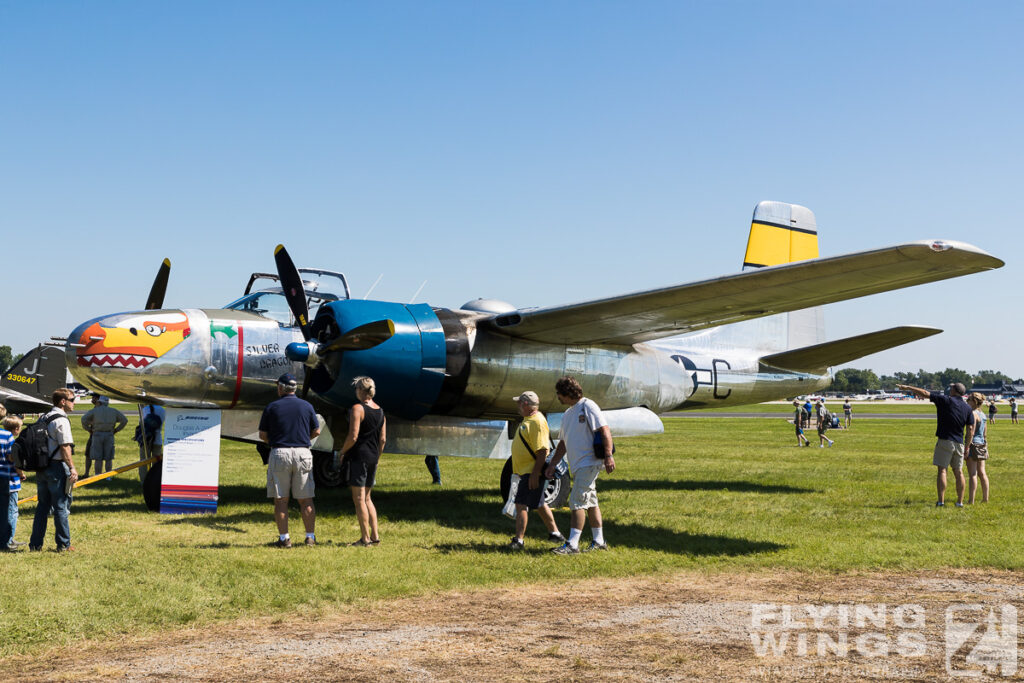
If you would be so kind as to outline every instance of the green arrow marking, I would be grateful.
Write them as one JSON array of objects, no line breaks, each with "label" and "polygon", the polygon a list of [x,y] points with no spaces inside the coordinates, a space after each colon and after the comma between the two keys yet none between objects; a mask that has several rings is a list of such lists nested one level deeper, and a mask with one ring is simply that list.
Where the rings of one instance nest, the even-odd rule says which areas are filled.
[{"label": "green arrow marking", "polygon": [[219,332],[224,334],[229,338],[236,336],[237,332],[234,323],[228,323],[212,322],[210,327],[211,333],[211,337],[213,337]]}]

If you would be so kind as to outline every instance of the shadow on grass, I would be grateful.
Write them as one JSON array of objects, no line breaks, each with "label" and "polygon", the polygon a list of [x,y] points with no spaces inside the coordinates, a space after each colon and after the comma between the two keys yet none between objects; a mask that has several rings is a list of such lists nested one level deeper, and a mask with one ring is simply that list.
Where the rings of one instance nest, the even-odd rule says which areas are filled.
[{"label": "shadow on grass", "polygon": [[610,477],[601,479],[599,483],[599,490],[611,491],[616,490],[635,490],[639,491],[650,490],[705,491],[725,491],[745,493],[783,494],[820,493],[820,490],[784,485],[761,484],[744,481],[701,481],[681,480],[677,481],[634,479],[617,479]]},{"label": "shadow on grass", "polygon": [[[505,536],[511,532],[512,522],[500,514],[501,502],[492,488],[375,490],[373,496],[382,525],[397,522],[429,522],[452,529]],[[615,546],[703,556],[733,556],[785,550],[784,545],[735,537],[686,533],[662,527],[634,523],[622,524],[609,520]],[[272,505],[261,488],[246,484],[221,486],[219,490],[218,513],[211,515],[160,516],[160,524],[189,525],[215,530],[247,534],[247,525],[268,523],[272,518]],[[674,481],[608,479],[602,482],[602,488],[609,490],[717,490],[768,494],[791,493],[813,493],[812,489],[731,481]],[[81,511],[138,511],[144,508],[138,481],[111,481],[108,492],[119,497],[118,501],[96,497],[83,503]],[[314,499],[318,516],[329,517],[354,515],[349,489],[325,489]],[[503,543],[468,542],[431,546],[443,553],[464,552],[491,553],[503,552]],[[565,529],[568,522],[566,511],[555,511],[560,526]],[[208,549],[236,548],[235,544],[216,543],[201,547]],[[530,532],[540,529],[539,520],[532,519]],[[538,547],[548,548],[543,541],[535,541]]]},{"label": "shadow on grass", "polygon": [[[609,531],[615,537],[608,541],[610,547],[655,550],[693,556],[736,556],[770,552],[778,552],[788,547],[781,544],[733,537],[679,532],[670,529],[633,524],[612,524]],[[442,553],[474,552],[483,553],[505,553],[505,544],[489,544],[474,542],[462,544],[442,544],[434,547]],[[542,540],[535,540],[530,544],[543,549],[539,551],[531,547],[529,554],[547,554],[556,544],[549,544]],[[589,539],[581,539],[581,547],[585,547]]]}]

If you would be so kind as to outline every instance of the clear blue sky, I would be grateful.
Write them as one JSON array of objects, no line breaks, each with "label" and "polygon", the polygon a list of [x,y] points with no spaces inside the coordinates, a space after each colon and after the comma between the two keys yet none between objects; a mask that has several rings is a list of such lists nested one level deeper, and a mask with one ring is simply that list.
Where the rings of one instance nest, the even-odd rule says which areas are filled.
[{"label": "clear blue sky", "polygon": [[907,322],[943,327],[945,334],[853,364],[885,372],[954,366],[1024,375],[1020,288],[1024,81],[1024,4],[943,2],[556,2],[1,2],[0,7],[0,219],[5,248],[0,278],[8,305],[0,341],[19,351],[99,314],[141,308],[161,258],[174,262],[166,306],[217,307],[237,297],[252,270],[273,270],[272,248],[283,241],[298,264],[344,270],[359,298],[383,272],[373,298],[406,300],[427,280],[418,300],[452,308],[482,295],[524,306],[555,304],[738,272],[753,206],[764,198],[804,204],[817,213],[823,256],[920,239],[943,238],[972,242],[1008,262],[998,271],[827,307],[828,337],[837,338]]}]

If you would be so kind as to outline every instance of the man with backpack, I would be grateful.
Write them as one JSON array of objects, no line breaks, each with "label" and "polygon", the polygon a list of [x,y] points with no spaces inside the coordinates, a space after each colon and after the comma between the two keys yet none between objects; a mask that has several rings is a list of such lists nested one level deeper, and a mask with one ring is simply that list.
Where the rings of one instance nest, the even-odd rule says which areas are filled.
[{"label": "man with backpack", "polygon": [[569,503],[571,512],[569,536],[563,545],[551,550],[557,555],[580,554],[579,542],[585,522],[589,521],[594,539],[585,551],[608,550],[603,534],[603,520],[598,503],[595,482],[601,470],[610,474],[615,470],[614,448],[609,427],[597,403],[584,397],[581,387],[575,378],[566,376],[555,382],[556,397],[561,404],[567,406],[562,418],[559,443],[545,473],[545,477],[553,478],[558,462],[567,456],[572,479]]},{"label": "man with backpack", "polygon": [[57,552],[72,551],[69,522],[71,495],[71,487],[79,477],[73,461],[74,444],[70,420],[66,413],[74,408],[75,394],[67,388],[58,388],[52,395],[53,409],[41,418],[46,427],[48,462],[46,468],[37,471],[37,505],[29,545],[30,551],[41,551],[51,510],[54,518]]}]

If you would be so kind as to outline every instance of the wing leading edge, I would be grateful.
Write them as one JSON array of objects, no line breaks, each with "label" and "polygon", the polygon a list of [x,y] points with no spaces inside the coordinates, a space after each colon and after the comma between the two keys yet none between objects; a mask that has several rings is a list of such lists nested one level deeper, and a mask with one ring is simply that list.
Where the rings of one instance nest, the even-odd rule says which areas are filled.
[{"label": "wing leading edge", "polygon": [[779,265],[708,280],[562,306],[520,310],[495,316],[486,323],[505,334],[535,341],[563,344],[632,344],[770,315],[787,312],[999,268],[1005,263],[972,245],[951,241],[920,241],[875,250]]}]

